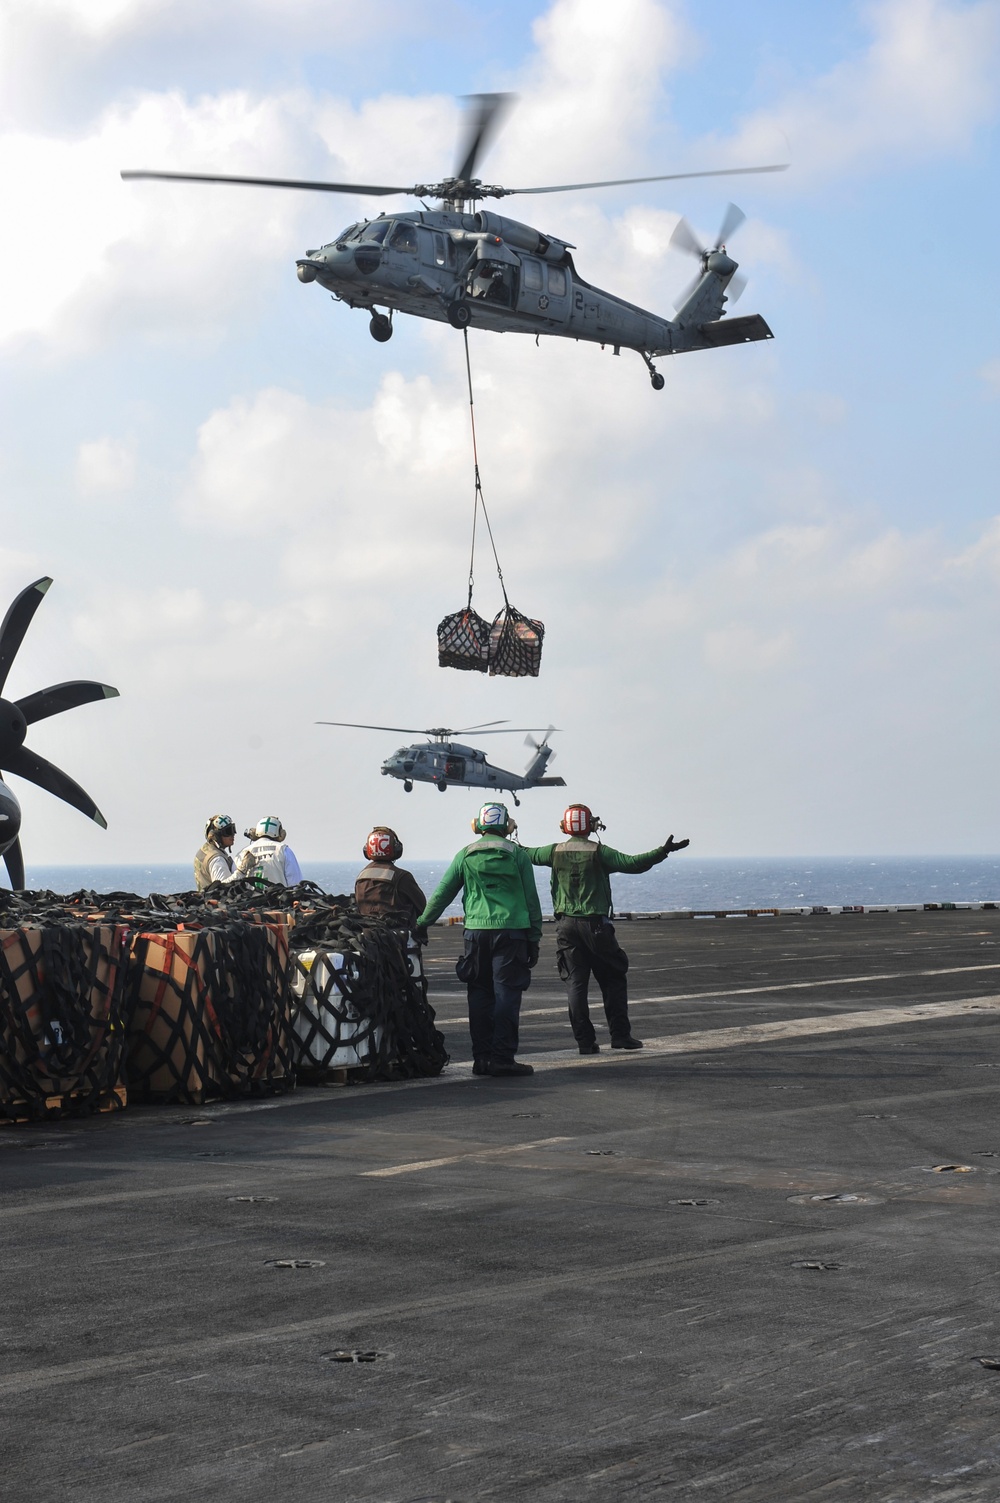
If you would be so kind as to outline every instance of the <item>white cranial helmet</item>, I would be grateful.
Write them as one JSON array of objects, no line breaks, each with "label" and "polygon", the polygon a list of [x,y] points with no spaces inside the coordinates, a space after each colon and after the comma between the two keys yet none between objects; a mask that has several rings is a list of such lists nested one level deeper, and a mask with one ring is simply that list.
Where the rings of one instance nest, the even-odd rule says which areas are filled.
[{"label": "white cranial helmet", "polygon": [[269,839],[280,842],[284,840],[286,832],[280,820],[274,816],[268,816],[258,822],[254,829],[255,837],[259,839]]}]

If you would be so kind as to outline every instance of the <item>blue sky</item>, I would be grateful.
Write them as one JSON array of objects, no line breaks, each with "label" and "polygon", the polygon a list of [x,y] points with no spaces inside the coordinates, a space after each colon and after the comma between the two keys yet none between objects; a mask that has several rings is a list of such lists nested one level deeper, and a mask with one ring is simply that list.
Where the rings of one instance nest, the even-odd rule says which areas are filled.
[{"label": "blue sky", "polygon": [[[414,725],[492,720],[564,727],[556,740],[570,795],[600,807],[616,844],[639,850],[673,828],[705,855],[996,852],[999,340],[994,308],[1000,0],[878,0],[823,4],[574,0],[496,5],[305,2],[290,13],[274,1],[9,0],[0,18],[0,166],[8,212],[0,246],[0,478],[6,503],[0,581],[8,596],[43,572],[56,578],[10,676],[12,695],[79,674],[117,683],[123,698],[36,727],[30,743],[79,778],[109,816],[107,833],[22,784],[27,862],[184,859],[209,813],[280,814],[304,859],[351,856],[372,822],[394,823],[414,856],[447,855],[463,837],[476,797],[389,784],[378,764],[401,738],[316,728],[321,717]],[[512,599],[549,626],[540,680],[479,682],[435,667],[434,624],[463,601],[471,491],[459,340],[451,330],[401,318],[390,346],[371,341],[366,321],[295,281],[294,258],[371,207],[360,199],[120,182],[121,166],[407,180],[449,170],[464,92],[513,88],[520,100],[482,169],[509,186],[790,158],[786,175],[526,199],[515,212],[574,242],[583,276],[665,313],[692,270],[666,243],[679,214],[710,235],[733,195],[749,216],[732,248],[750,280],[739,311],[764,313],[775,343],[674,359],[655,395],[638,360],[563,341],[475,335],[483,475]],[[563,799],[540,791],[521,810],[527,840],[551,835]],[[495,759],[518,768],[527,750],[496,737]],[[500,604],[484,560],[479,569],[484,615]]]}]

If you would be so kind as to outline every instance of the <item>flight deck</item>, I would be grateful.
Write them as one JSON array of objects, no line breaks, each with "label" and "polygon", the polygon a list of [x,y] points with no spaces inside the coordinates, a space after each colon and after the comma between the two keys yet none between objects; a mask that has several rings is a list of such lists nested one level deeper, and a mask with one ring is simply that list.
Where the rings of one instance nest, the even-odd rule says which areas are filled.
[{"label": "flight deck", "polygon": [[621,923],[618,934],[630,956],[631,1019],[642,1053],[611,1052],[596,990],[590,1002],[603,1052],[580,1058],[569,1031],[549,924],[522,1012],[521,1057],[536,1066],[530,1079],[473,1078],[462,988],[453,974],[462,929],[434,928],[426,958],[432,998],[453,1061],[439,1078],[384,1085],[303,1087],[290,1096],[201,1107],[135,1107],[117,1115],[2,1130],[4,1493],[31,1503],[281,1498],[366,1503],[582,1503],[651,1499],[773,1503],[995,1499],[1000,1491],[1000,1320],[996,1299],[1000,1194],[1000,911],[963,910]]}]

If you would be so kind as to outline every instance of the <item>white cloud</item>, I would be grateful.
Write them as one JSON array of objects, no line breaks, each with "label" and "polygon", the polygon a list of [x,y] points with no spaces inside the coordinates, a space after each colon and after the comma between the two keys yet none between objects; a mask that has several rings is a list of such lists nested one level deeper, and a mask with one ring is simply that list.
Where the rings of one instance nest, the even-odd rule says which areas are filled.
[{"label": "white cloud", "polygon": [[1000,359],[994,359],[985,363],[980,369],[979,374],[981,378],[995,395],[1000,395]]},{"label": "white cloud", "polygon": [[77,485],[84,494],[97,496],[119,494],[129,489],[135,483],[136,459],[134,447],[108,438],[82,443],[77,452],[75,471]]},{"label": "white cloud", "polygon": [[794,170],[788,186],[847,171],[873,170],[893,161],[911,162],[944,156],[966,149],[977,129],[996,117],[1000,94],[1000,9],[994,0],[878,0],[864,7],[872,39],[863,55],[845,61],[747,119],[732,146],[742,160],[771,160],[782,137],[787,141]]}]

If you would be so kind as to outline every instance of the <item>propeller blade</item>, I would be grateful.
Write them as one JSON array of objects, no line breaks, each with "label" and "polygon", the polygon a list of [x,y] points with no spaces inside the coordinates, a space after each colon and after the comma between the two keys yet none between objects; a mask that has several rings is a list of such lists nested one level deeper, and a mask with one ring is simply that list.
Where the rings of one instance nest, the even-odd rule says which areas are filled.
[{"label": "propeller blade", "polygon": [[738,302],[746,288],[749,279],[740,272],[736,272],[732,277],[726,289],[726,294],[729,304],[733,305]]},{"label": "propeller blade", "polygon": [[6,866],[12,890],[17,891],[25,890],[25,872],[22,852],[19,838],[16,838],[3,854],[3,859]]},{"label": "propeller blade", "polygon": [[111,686],[93,681],[77,680],[55,685],[20,699],[16,703],[29,725],[40,720],[84,704],[119,696],[119,691]]},{"label": "propeller blade", "polygon": [[4,687],[11,665],[37,609],[53,581],[50,577],[43,577],[22,590],[11,604],[0,626],[0,691]]},{"label": "propeller blade", "polygon": [[730,203],[727,208],[717,238],[716,247],[719,248],[727,243],[731,236],[742,224],[747,216],[735,203]]},{"label": "propeller blade", "polygon": [[700,283],[703,273],[699,273],[685,288],[679,295],[673,305],[676,310],[680,310],[686,303]]},{"label": "propeller blade", "polygon": [[20,746],[6,753],[3,770],[32,782],[77,809],[103,828],[107,828],[107,822],[89,795],[65,773],[26,747]]},{"label": "propeller blade", "polygon": [[167,171],[133,170],[121,170],[120,175],[123,180],[150,179],[260,186],[373,196],[384,196],[414,193],[416,188],[380,185],[368,185],[242,176],[202,174]]},{"label": "propeller blade", "polygon": [[356,728],[375,729],[373,730],[396,732],[404,734],[430,734],[432,733],[418,728],[405,728],[380,725],[371,725],[363,723],[335,722],[319,721],[315,724]]},{"label": "propeller blade", "polygon": [[675,227],[670,238],[669,245],[673,248],[681,252],[692,255],[700,260],[707,254],[707,250],[696,237],[687,219],[681,218]]},{"label": "propeller blade", "polygon": [[682,173],[676,173],[633,178],[518,189],[504,189],[495,196],[506,196],[514,194],[536,194],[569,191],[667,181],[672,181],[723,176],[781,172],[788,169],[789,163],[782,164]]},{"label": "propeller blade", "polygon": [[466,126],[455,177],[458,182],[467,182],[473,178],[478,159],[497,130],[502,117],[510,107],[515,97],[508,93],[487,93],[467,96]]}]

